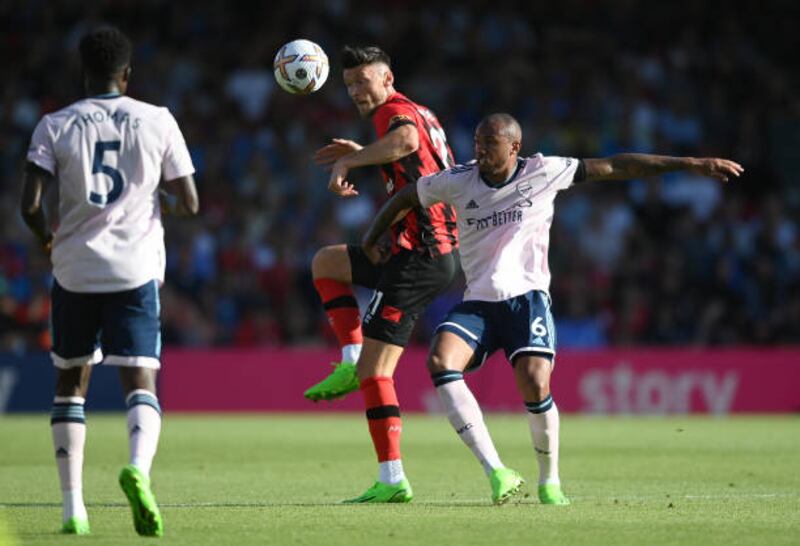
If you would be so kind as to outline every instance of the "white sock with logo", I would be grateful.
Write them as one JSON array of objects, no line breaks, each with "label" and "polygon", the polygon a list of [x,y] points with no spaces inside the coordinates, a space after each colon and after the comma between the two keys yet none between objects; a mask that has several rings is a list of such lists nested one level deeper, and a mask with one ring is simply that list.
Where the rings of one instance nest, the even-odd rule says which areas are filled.
[{"label": "white sock with logo", "polygon": [[463,373],[455,371],[446,371],[434,375],[433,378],[437,393],[443,405],[451,424],[461,439],[471,450],[483,467],[486,474],[490,474],[492,470],[504,467],[496,450],[484,421],[482,412],[477,401],[463,379]]},{"label": "white sock with logo", "polygon": [[157,450],[161,427],[161,409],[155,394],[143,389],[138,389],[130,392],[126,398],[127,412],[127,425],[129,437],[130,463],[136,466],[144,475],[149,476],[152,462]]},{"label": "white sock with logo", "polygon": [[539,402],[526,403],[532,440],[539,468],[539,485],[560,483],[558,466],[559,452],[559,415],[557,407],[553,401],[552,396],[548,395],[543,401]]},{"label": "white sock with logo", "polygon": [[51,414],[51,422],[52,436],[62,495],[62,518],[64,522],[74,517],[85,521],[88,517],[82,494],[82,470],[86,432],[84,408],[85,398],[76,396],[63,397],[55,396]]}]

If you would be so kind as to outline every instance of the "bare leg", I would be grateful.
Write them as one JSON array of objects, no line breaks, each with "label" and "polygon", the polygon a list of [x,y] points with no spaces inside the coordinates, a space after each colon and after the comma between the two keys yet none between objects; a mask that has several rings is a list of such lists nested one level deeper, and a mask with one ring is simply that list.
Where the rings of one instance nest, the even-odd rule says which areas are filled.
[{"label": "bare leg", "polygon": [[365,338],[361,356],[358,361],[357,366],[357,371],[360,382],[373,376],[392,377],[398,362],[404,350],[401,346],[390,344],[367,337]]},{"label": "bare leg", "polygon": [[82,366],[78,367],[65,369],[57,369],[56,385],[55,392],[56,396],[76,396],[85,398],[88,391],[88,387],[92,369],[92,366]]},{"label": "bare leg", "polygon": [[314,280],[321,279],[330,279],[349,284],[352,284],[352,274],[350,261],[347,249],[347,245],[333,245],[324,247],[317,251],[312,261],[312,276]]}]

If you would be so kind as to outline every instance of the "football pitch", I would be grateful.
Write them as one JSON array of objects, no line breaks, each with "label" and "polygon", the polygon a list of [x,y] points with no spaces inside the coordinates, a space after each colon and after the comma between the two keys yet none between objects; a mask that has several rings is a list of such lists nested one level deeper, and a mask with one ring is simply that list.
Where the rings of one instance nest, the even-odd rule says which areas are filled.
[{"label": "football pitch", "polygon": [[[567,507],[541,506],[535,499],[536,467],[524,415],[488,415],[486,419],[505,464],[521,471],[528,481],[519,500],[498,508],[491,504],[488,481],[469,450],[462,445],[443,416],[405,416],[403,442],[404,464],[416,496],[409,505],[340,505],[337,501],[362,493],[376,478],[376,463],[364,421],[360,415],[166,415],[153,473],[154,486],[165,520],[164,544],[207,545],[441,545],[445,544],[634,545],[674,544],[687,545],[800,545],[800,418],[792,416],[629,418],[563,417],[562,426],[561,476],[572,505]],[[83,489],[93,533],[88,537],[60,536],[60,497],[47,415],[0,416],[0,516],[13,535],[0,538],[0,544],[137,544],[154,539],[139,538],[133,530],[129,510],[116,483],[117,472],[128,461],[124,414],[87,414],[88,430]]]}]

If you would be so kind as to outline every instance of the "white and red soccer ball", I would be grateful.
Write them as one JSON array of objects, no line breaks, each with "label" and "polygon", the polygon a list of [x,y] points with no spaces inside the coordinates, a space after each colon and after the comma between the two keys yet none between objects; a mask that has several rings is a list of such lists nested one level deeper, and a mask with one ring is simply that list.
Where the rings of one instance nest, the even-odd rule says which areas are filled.
[{"label": "white and red soccer ball", "polygon": [[329,72],[329,64],[327,56],[320,46],[313,42],[303,39],[297,39],[282,46],[276,54],[273,65],[275,77],[279,85],[290,94],[305,95],[320,89],[327,79]]}]

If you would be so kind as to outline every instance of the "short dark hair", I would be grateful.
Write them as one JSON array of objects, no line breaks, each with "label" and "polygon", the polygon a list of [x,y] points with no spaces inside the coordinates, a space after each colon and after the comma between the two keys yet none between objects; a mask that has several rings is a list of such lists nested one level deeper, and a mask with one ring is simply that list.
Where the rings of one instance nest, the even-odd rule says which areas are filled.
[{"label": "short dark hair", "polygon": [[521,142],[522,136],[521,128],[517,120],[511,115],[507,113],[494,113],[486,116],[480,121],[476,129],[477,130],[484,126],[490,126],[498,133],[512,140],[516,140]]},{"label": "short dark hair", "polygon": [[79,48],[83,69],[92,75],[100,77],[112,77],[130,64],[132,52],[132,45],[127,36],[115,27],[105,26],[93,30],[84,35],[79,44]]},{"label": "short dark hair", "polygon": [[375,63],[382,63],[391,68],[391,60],[388,54],[377,46],[345,46],[342,51],[341,56],[341,61],[343,68],[347,69],[356,67],[361,65]]}]

